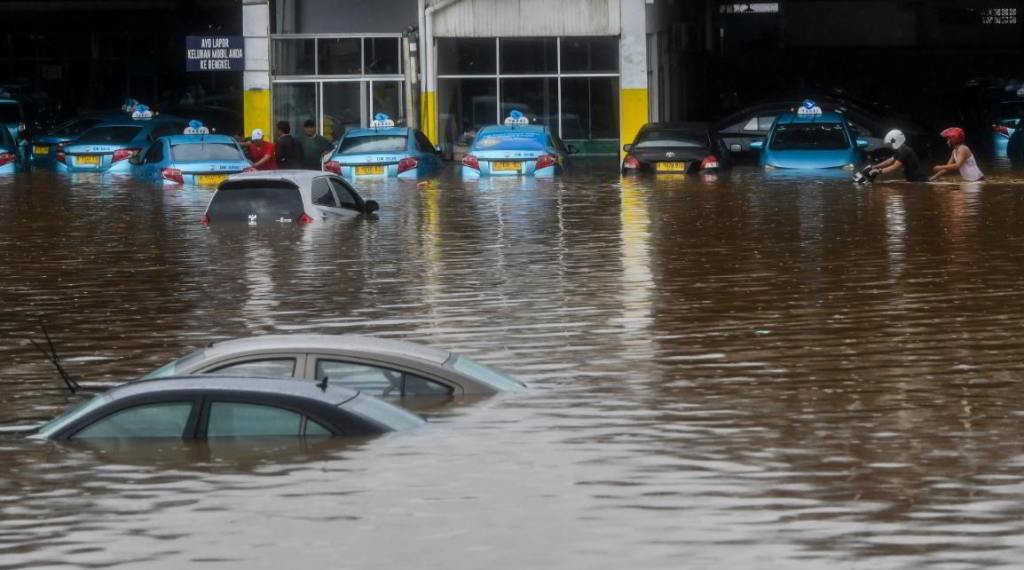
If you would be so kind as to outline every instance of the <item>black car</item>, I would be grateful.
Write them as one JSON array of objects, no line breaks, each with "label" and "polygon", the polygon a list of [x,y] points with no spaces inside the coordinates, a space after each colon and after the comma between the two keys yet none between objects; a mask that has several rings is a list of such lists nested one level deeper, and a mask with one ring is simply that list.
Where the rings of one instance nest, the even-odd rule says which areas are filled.
[{"label": "black car", "polygon": [[421,418],[403,409],[353,390],[324,383],[299,382],[291,379],[207,376],[189,376],[134,381],[112,389],[44,424],[30,437],[55,440],[199,439],[225,437],[305,437],[364,436],[415,427],[423,423]]},{"label": "black car", "polygon": [[707,123],[652,123],[643,126],[631,144],[624,145],[623,150],[626,154],[622,163],[622,173],[652,172],[657,173],[689,173],[718,171],[726,166],[727,154],[720,140],[711,130]]}]

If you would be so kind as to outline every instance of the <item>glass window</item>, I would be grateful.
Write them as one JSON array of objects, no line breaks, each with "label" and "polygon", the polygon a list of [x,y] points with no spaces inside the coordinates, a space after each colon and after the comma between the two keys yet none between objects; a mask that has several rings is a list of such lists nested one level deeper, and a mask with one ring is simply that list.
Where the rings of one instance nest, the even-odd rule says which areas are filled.
[{"label": "glass window", "polygon": [[229,364],[203,372],[209,374],[232,376],[288,377],[294,374],[295,358],[275,358],[271,359],[253,360]]},{"label": "glass window", "polygon": [[772,125],[776,117],[775,115],[765,115],[753,117],[744,125],[742,130],[746,132],[765,132],[770,131]]},{"label": "glass window", "polygon": [[244,159],[238,147],[230,144],[225,144],[198,143],[194,144],[180,144],[171,146],[171,152],[173,160],[182,162],[193,161],[240,161]]},{"label": "glass window", "polygon": [[493,368],[460,355],[451,366],[456,370],[490,385],[503,390],[517,390],[525,387],[522,383],[504,374]]},{"label": "glass window", "polygon": [[557,129],[558,120],[558,87],[556,78],[506,78],[501,80],[501,116],[502,120],[514,110],[520,111],[529,119],[531,124],[543,124]]},{"label": "glass window", "polygon": [[318,75],[358,75],[362,73],[361,39],[357,38],[319,38],[317,41]]},{"label": "glass window", "polygon": [[206,349],[200,349],[181,358],[174,360],[143,376],[142,379],[156,378],[173,376],[180,373],[184,373],[190,368],[191,364],[204,358],[206,353]]},{"label": "glass window", "polygon": [[637,149],[662,148],[704,148],[709,145],[707,133],[701,131],[678,129],[654,128],[644,130],[638,137],[632,148]]},{"label": "glass window", "polygon": [[214,195],[209,206],[208,215],[212,221],[223,222],[292,221],[297,219],[305,212],[302,198],[297,188],[287,182],[276,184],[272,181],[258,181],[260,182],[243,184],[233,183],[226,188],[222,186]]},{"label": "glass window", "polygon": [[425,152],[429,153],[436,152],[434,146],[424,133],[420,131],[416,130],[414,134],[419,152]]},{"label": "glass window", "polygon": [[82,118],[80,119],[73,119],[55,127],[51,132],[54,136],[65,137],[72,137],[86,130],[103,122],[96,118]]},{"label": "glass window", "polygon": [[192,402],[171,402],[138,406],[120,411],[97,421],[73,435],[71,439],[124,438],[182,438],[193,406]]},{"label": "glass window", "polygon": [[619,79],[612,77],[575,77],[562,79],[562,139],[617,139],[619,135]]},{"label": "glass window", "polygon": [[533,130],[517,130],[515,131],[503,131],[499,132],[485,131],[475,139],[471,148],[475,151],[486,150],[522,150],[543,151],[547,149],[548,143],[548,137],[544,132]]},{"label": "glass window", "polygon": [[304,433],[305,437],[329,437],[333,435],[332,432],[317,422],[307,418]]},{"label": "glass window", "polygon": [[318,115],[316,83],[290,83],[286,84],[278,83],[273,86],[274,91],[273,98],[274,124],[282,120],[289,121],[293,135],[300,134],[301,126],[306,119],[315,119]]},{"label": "glass window", "polygon": [[84,132],[76,142],[81,143],[108,144],[123,144],[128,142],[135,138],[142,131],[142,126],[102,126],[100,127],[95,127]]},{"label": "glass window", "polygon": [[381,424],[394,430],[418,427],[424,423],[420,417],[404,409],[372,397],[368,397],[364,395],[359,395],[344,404],[343,409],[374,423]]},{"label": "glass window", "polygon": [[619,38],[609,37],[590,38],[584,37],[567,37],[561,39],[561,67],[562,73],[578,73],[583,72],[606,73],[616,73],[619,69]]},{"label": "glass window", "polygon": [[340,201],[342,207],[354,209],[360,209],[358,202],[354,196],[354,191],[345,185],[347,184],[335,178],[330,178],[329,180],[331,185],[334,189],[337,196]]},{"label": "glass window", "polygon": [[450,152],[457,146],[468,146],[479,129],[485,126],[497,124],[497,82],[493,79],[440,79],[438,83],[439,138],[443,147]]},{"label": "glass window", "polygon": [[751,117],[747,123],[743,126],[742,130],[749,132],[754,132],[758,131],[758,121],[757,117]]},{"label": "glass window", "polygon": [[152,144],[150,148],[145,155],[144,162],[151,164],[161,162],[163,158],[163,142]]},{"label": "glass window", "polygon": [[842,123],[807,123],[805,124],[789,124],[779,125],[775,130],[769,147],[776,150],[840,150],[848,148],[849,144]]},{"label": "glass window", "polygon": [[361,97],[361,82],[354,81],[352,82],[342,82],[324,83],[322,87],[323,97],[323,135],[333,142],[337,142],[349,129],[362,127],[362,117],[370,115],[368,111],[364,109]]},{"label": "glass window", "polygon": [[404,124],[404,114],[402,111],[402,83],[395,81],[375,81],[370,84],[372,88],[372,107],[371,114],[385,113],[398,125]]},{"label": "glass window", "polygon": [[212,402],[210,406],[209,420],[207,430],[207,438],[253,436],[297,436],[301,434],[302,415],[291,411],[265,405],[229,402]]},{"label": "glass window", "polygon": [[500,40],[500,62],[499,73],[503,75],[516,74],[557,73],[557,38],[504,38]]},{"label": "glass window", "polygon": [[436,45],[436,59],[438,63],[438,75],[491,75],[497,73],[496,60],[496,41],[492,38],[438,38]]},{"label": "glass window", "polygon": [[312,200],[315,205],[330,207],[339,207],[326,178],[317,178],[312,182],[311,189],[311,194]]},{"label": "glass window", "polygon": [[315,75],[315,40],[311,38],[301,39],[272,39],[272,74],[277,76],[294,75]]},{"label": "glass window", "polygon": [[450,387],[414,374],[365,365],[324,359],[318,359],[316,369],[316,378],[322,379],[326,376],[331,384],[339,384],[376,397],[442,396],[451,394],[454,390]]},{"label": "glass window", "polygon": [[369,136],[363,136],[347,137],[342,140],[338,149],[339,154],[386,153],[396,153],[405,152],[407,147],[407,136],[383,135],[371,135]]},{"label": "glass window", "polygon": [[366,38],[364,41],[366,74],[388,74],[395,75],[400,73],[400,38]]}]

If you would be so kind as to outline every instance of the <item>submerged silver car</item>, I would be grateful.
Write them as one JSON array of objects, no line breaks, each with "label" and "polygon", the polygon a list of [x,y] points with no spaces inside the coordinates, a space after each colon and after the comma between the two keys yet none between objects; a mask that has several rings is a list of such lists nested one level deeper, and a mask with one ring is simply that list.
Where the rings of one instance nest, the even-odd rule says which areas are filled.
[{"label": "submerged silver car", "polygon": [[169,363],[145,375],[145,379],[197,374],[274,377],[291,377],[320,382],[326,377],[330,385],[339,385],[382,398],[435,397],[456,397],[466,395],[481,395],[523,390],[525,385],[503,373],[458,354],[409,342],[354,335],[325,335],[298,334],[294,335],[268,335],[218,342]]}]

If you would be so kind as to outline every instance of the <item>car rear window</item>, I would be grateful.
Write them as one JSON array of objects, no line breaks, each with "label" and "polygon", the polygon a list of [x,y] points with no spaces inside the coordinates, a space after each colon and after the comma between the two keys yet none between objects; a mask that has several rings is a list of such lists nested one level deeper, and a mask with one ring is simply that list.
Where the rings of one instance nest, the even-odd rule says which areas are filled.
[{"label": "car rear window", "polygon": [[372,423],[380,425],[391,430],[398,430],[416,427],[424,423],[420,417],[404,409],[363,394],[359,395],[341,404],[342,408]]},{"label": "car rear window", "polygon": [[75,136],[99,124],[102,121],[98,119],[80,118],[76,118],[65,122],[55,127],[49,134],[60,137],[68,137]]},{"label": "car rear window", "polygon": [[459,355],[455,361],[451,365],[455,370],[477,379],[499,390],[512,391],[520,390],[525,386],[522,383],[490,367],[464,356]]},{"label": "car rear window", "polygon": [[506,133],[486,134],[477,138],[472,145],[472,150],[477,151],[500,150],[546,150],[548,146],[547,134],[540,132],[510,132]]},{"label": "car rear window", "polygon": [[171,145],[171,151],[173,160],[177,162],[200,161],[241,161],[243,158],[238,148],[234,145],[219,143],[191,143]]},{"label": "car rear window", "polygon": [[841,123],[808,123],[806,124],[793,124],[777,125],[770,147],[775,150],[839,150],[849,148],[849,143]]},{"label": "car rear window", "polygon": [[249,181],[227,182],[221,185],[211,201],[207,213],[211,222],[295,222],[305,212],[299,189],[288,181],[260,181]]},{"label": "car rear window", "polygon": [[652,130],[642,133],[632,147],[637,149],[652,148],[704,148],[708,146],[707,134],[693,131],[675,130]]},{"label": "car rear window", "polygon": [[91,143],[120,144],[128,143],[138,135],[142,128],[137,126],[98,126],[85,131],[79,138],[77,142],[82,143]]},{"label": "car rear window", "polygon": [[342,140],[339,149],[339,154],[355,154],[389,152],[405,152],[407,145],[407,138],[404,136],[381,135],[379,136],[369,136],[347,137]]}]

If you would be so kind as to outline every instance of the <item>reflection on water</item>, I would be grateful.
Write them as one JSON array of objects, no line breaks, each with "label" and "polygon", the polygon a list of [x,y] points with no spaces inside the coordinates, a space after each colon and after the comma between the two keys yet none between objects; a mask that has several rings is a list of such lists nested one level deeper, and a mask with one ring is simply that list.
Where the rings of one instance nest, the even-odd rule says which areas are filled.
[{"label": "reflection on water", "polygon": [[412,340],[460,351],[512,372],[532,385],[528,392],[428,408],[430,424],[421,431],[359,441],[264,441],[80,446],[0,439],[0,567],[92,566],[179,567],[207,561],[233,566],[323,565],[344,554],[348,566],[611,568],[723,567],[798,568],[1014,567],[1022,554],[1022,377],[1024,181],[1012,172],[995,172],[983,185],[850,184],[845,173],[829,179],[744,168],[715,177],[627,178],[596,166],[560,180],[378,181],[360,182],[360,190],[383,205],[377,217],[309,227],[205,227],[198,223],[210,191],[142,185],[125,179],[28,175],[0,181],[0,357],[0,425],[24,424],[52,416],[71,402],[52,369],[25,340],[47,323],[71,372],[89,382],[112,383],[133,377],[213,340],[273,332],[363,333]]}]

